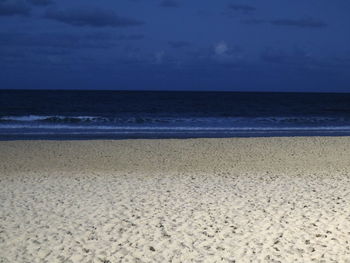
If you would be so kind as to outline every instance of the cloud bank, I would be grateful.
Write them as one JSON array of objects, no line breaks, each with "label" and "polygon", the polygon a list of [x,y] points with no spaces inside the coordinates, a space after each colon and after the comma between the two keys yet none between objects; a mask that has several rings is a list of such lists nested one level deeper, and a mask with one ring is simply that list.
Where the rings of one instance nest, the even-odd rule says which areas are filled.
[{"label": "cloud bank", "polygon": [[30,34],[28,33],[0,33],[0,49],[7,49],[9,48],[19,50],[20,46],[26,49],[31,48],[66,49],[79,49],[79,50],[88,48],[97,49],[101,48],[104,49],[113,48],[117,46],[120,41],[136,41],[144,38],[144,36],[140,34],[126,35],[124,34],[115,36],[114,34],[100,33],[79,34],[59,33]]},{"label": "cloud bank", "polygon": [[322,21],[316,20],[309,18],[305,18],[307,19],[281,19],[271,20],[270,22],[272,25],[281,26],[297,27],[304,28],[318,28],[327,27],[327,25],[326,23]]},{"label": "cloud bank", "polygon": [[177,1],[171,0],[163,0],[162,2],[161,0],[160,6],[162,7],[166,7],[175,8],[180,7],[180,5]]},{"label": "cloud bank", "polygon": [[320,20],[318,20],[310,18],[305,18],[301,19],[275,19],[271,20],[257,19],[251,19],[243,20],[242,23],[252,25],[270,24],[275,26],[284,27],[306,28],[323,28],[328,26],[328,24]]},{"label": "cloud bank", "polygon": [[61,22],[67,24],[75,26],[80,26],[103,27],[122,27],[139,26],[144,24],[144,22],[135,19],[123,17],[119,16],[112,11],[99,9],[80,9],[60,10],[51,9],[46,12],[45,18]]},{"label": "cloud bank", "polygon": [[24,0],[0,0],[0,16],[15,16],[13,15],[28,16],[30,13],[30,8]]},{"label": "cloud bank", "polygon": [[228,7],[230,10],[239,11],[246,13],[252,12],[257,10],[256,9],[256,8],[252,6],[243,4],[232,4],[228,5]]},{"label": "cloud bank", "polygon": [[186,41],[169,41],[168,43],[171,47],[176,49],[181,48],[187,47],[191,45],[192,44]]},{"label": "cloud bank", "polygon": [[53,1],[51,0],[29,0],[27,1],[33,5],[38,6],[47,6],[53,4]]}]

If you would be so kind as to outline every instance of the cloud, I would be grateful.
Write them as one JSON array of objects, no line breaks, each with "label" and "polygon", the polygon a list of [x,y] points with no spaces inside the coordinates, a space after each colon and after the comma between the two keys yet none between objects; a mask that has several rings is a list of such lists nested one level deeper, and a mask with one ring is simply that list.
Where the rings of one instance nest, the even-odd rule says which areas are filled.
[{"label": "cloud", "polygon": [[157,64],[161,64],[163,63],[164,55],[165,57],[165,52],[163,51],[159,51],[157,52],[156,52],[154,57],[156,65]]},{"label": "cloud", "polygon": [[286,52],[278,49],[272,48],[266,48],[262,53],[262,57],[264,61],[270,62],[283,63],[287,63],[289,64],[291,60],[296,59],[299,61],[303,60],[303,62],[306,58],[310,58],[310,54],[304,50],[299,48],[294,48],[293,52]]},{"label": "cloud", "polygon": [[216,55],[220,56],[225,54],[229,49],[226,43],[227,42],[221,42],[217,44],[214,47],[214,51]]},{"label": "cloud", "polygon": [[48,10],[45,16],[47,18],[71,25],[78,26],[104,27],[122,27],[139,26],[144,24],[144,22],[135,19],[117,16],[113,11],[97,9],[85,9],[77,10],[79,9],[63,10],[56,10],[52,9]]},{"label": "cloud", "polygon": [[169,41],[168,43],[171,47],[176,49],[178,48],[182,48],[187,47],[191,45],[192,44],[186,41]]},{"label": "cloud", "polygon": [[292,52],[287,52],[270,48],[265,50],[261,55],[261,60],[267,63],[292,67],[304,69],[319,69],[323,68],[334,69],[350,69],[350,58],[326,57],[313,56],[311,53],[299,48],[295,48]]},{"label": "cloud", "polygon": [[30,13],[30,8],[24,0],[0,0],[0,16],[15,16],[13,15],[28,16]]},{"label": "cloud", "polygon": [[162,2],[161,0],[160,6],[162,7],[166,7],[175,8],[180,7],[180,5],[177,1],[171,0],[163,0]]},{"label": "cloud", "polygon": [[33,5],[38,6],[47,6],[53,4],[52,0],[26,0],[29,2]]},{"label": "cloud", "polygon": [[141,40],[145,38],[145,35],[141,34],[136,34],[132,35],[129,35],[125,37],[125,40]]},{"label": "cloud", "polygon": [[187,55],[190,60],[197,61],[201,61],[201,63],[214,63],[227,64],[234,63],[238,61],[242,61],[244,57],[244,52],[242,48],[238,46],[231,46],[225,41],[221,41],[208,48],[199,48],[195,50],[193,49],[187,51]]},{"label": "cloud", "polygon": [[145,38],[146,37],[142,34],[131,34],[127,35],[125,34],[117,35],[105,32],[96,32],[94,33],[86,34],[81,36],[80,39],[95,41],[132,41],[141,40]]},{"label": "cloud", "polygon": [[238,11],[245,13],[247,13],[251,12],[256,11],[256,8],[252,6],[248,5],[240,4],[230,4],[229,6],[228,4],[228,8],[231,10]]},{"label": "cloud", "polygon": [[254,19],[250,19],[242,20],[242,23],[250,25],[254,25],[269,24],[276,26],[294,27],[301,28],[321,28],[329,26],[325,22],[309,18],[305,18],[303,19],[276,19],[272,20]]},{"label": "cloud", "polygon": [[[115,33],[99,32],[90,33],[47,33],[43,34],[35,33],[0,33],[0,62],[9,63],[12,65],[19,65],[26,63],[29,65],[44,65],[48,63],[58,65],[76,66],[81,63],[81,56],[86,56],[97,61],[96,63],[110,63],[112,55],[121,52],[122,56],[130,56],[130,52],[120,50],[126,44],[131,46],[132,41],[136,41],[142,37],[142,35],[115,35]],[[98,56],[95,54],[101,54],[100,51],[111,53],[107,56]],[[91,65],[91,62],[84,62],[83,65]]]},{"label": "cloud", "polygon": [[187,59],[185,65],[192,68],[223,69],[223,68],[227,69],[240,68],[246,65],[246,60],[245,62],[244,55],[239,47],[230,48],[226,43],[222,45],[217,44],[212,47],[208,49],[202,49],[192,50],[187,53]]},{"label": "cloud", "polygon": [[118,46],[120,41],[135,41],[143,38],[143,35],[123,35],[115,36],[114,34],[100,33],[78,34],[59,34],[55,33],[37,34],[32,34],[24,33],[20,34],[12,33],[0,33],[0,49],[7,48],[13,48],[17,49],[22,48],[35,48],[58,49],[96,49],[100,48],[105,49],[112,48]]},{"label": "cloud", "polygon": [[20,52],[17,50],[11,50],[1,49],[0,52],[0,58],[3,60],[16,60],[25,58],[27,54],[24,52]]},{"label": "cloud", "polygon": [[331,62],[333,67],[342,68],[348,68],[346,69],[350,68],[350,58],[333,58],[330,62],[330,64]]},{"label": "cloud", "polygon": [[303,28],[318,28],[327,27],[327,25],[325,22],[317,20],[315,20],[311,18],[306,18],[304,19],[280,19],[272,20],[269,22],[273,25],[279,26],[283,26],[298,27]]},{"label": "cloud", "polygon": [[273,64],[285,65],[286,66],[291,66],[299,68],[310,68],[319,67],[322,62],[310,53],[302,49],[298,48],[294,48],[294,50],[290,52],[283,51],[269,48],[262,52],[261,57],[262,61]]},{"label": "cloud", "polygon": [[253,25],[258,25],[263,24],[268,22],[268,21],[261,19],[248,19],[240,21],[244,24]]},{"label": "cloud", "polygon": [[202,54],[200,59],[199,60],[203,63],[220,66],[221,67],[230,68],[234,68],[242,66],[245,62],[245,57],[243,51],[240,47],[236,46],[232,47],[228,45],[226,41],[221,41],[213,46],[211,50],[209,50],[209,53],[205,54],[205,52],[201,51]]}]

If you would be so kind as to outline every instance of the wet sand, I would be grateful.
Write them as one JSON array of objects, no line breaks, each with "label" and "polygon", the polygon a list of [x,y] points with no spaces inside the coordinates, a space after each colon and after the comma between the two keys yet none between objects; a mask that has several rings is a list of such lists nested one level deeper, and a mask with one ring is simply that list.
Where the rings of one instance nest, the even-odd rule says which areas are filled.
[{"label": "wet sand", "polygon": [[26,141],[0,142],[0,262],[200,262],[350,262],[350,138],[320,137],[304,138],[275,138],[167,140],[85,141]]}]

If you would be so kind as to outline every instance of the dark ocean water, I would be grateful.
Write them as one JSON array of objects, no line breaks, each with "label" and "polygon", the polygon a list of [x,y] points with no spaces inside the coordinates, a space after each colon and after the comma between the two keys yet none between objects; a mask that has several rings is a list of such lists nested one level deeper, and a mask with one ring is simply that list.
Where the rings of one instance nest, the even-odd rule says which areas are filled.
[{"label": "dark ocean water", "polygon": [[4,140],[23,139],[114,139],[137,138],[186,138],[209,137],[234,137],[279,136],[350,135],[350,94],[272,93],[241,93],[219,92],[134,92],[112,91],[12,91],[0,90],[0,139]]}]

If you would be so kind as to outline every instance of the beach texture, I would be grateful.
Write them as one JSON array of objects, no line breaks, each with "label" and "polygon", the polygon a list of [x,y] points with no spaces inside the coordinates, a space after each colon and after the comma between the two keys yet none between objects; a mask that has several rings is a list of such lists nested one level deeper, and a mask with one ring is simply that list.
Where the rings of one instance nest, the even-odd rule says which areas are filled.
[{"label": "beach texture", "polygon": [[125,262],[350,262],[350,138],[320,137],[303,138],[274,138],[170,140],[82,141],[24,141],[0,142],[0,263],[68,262],[100,262],[104,263]]}]

